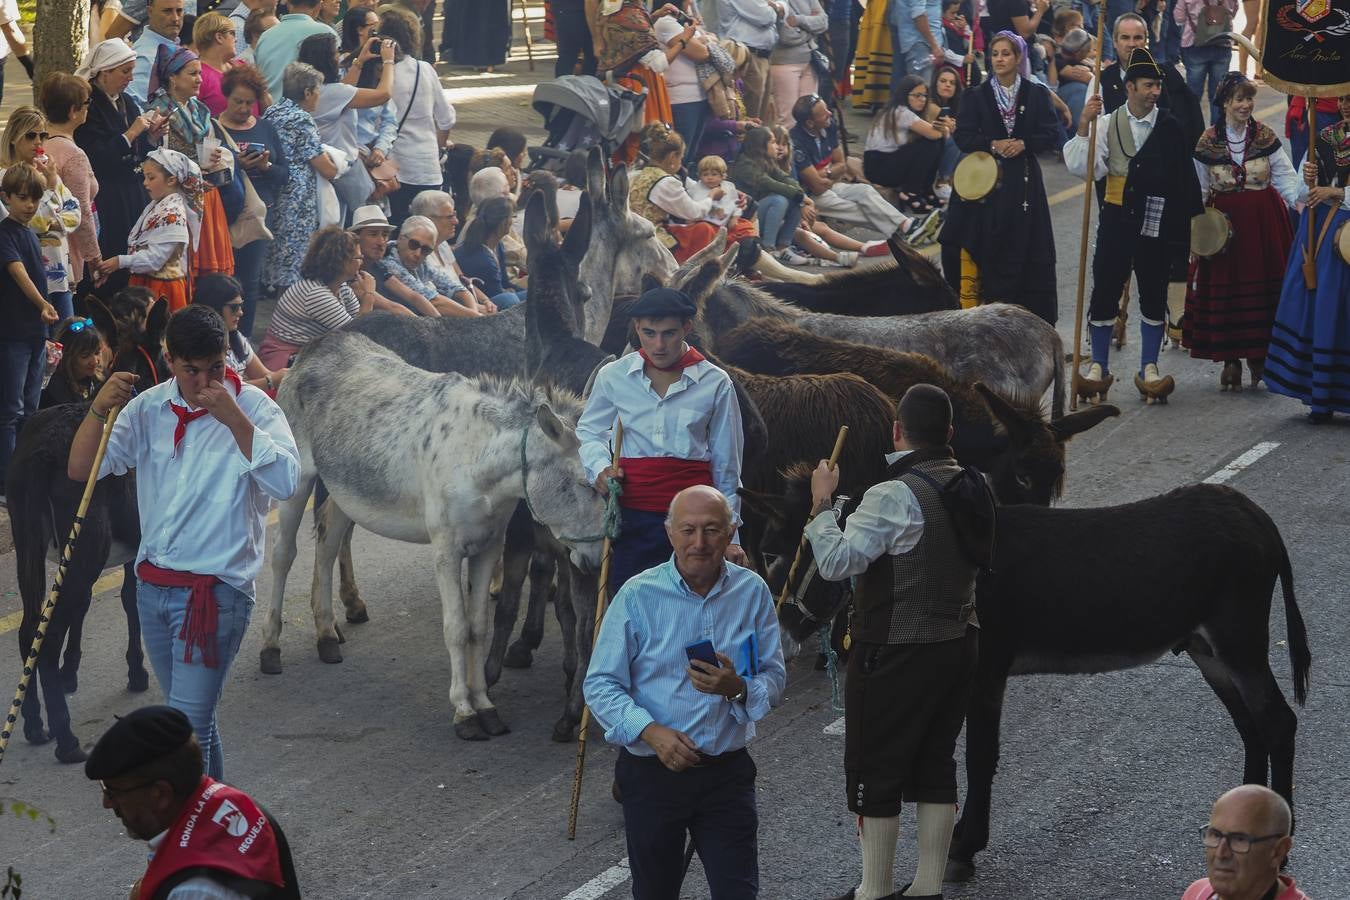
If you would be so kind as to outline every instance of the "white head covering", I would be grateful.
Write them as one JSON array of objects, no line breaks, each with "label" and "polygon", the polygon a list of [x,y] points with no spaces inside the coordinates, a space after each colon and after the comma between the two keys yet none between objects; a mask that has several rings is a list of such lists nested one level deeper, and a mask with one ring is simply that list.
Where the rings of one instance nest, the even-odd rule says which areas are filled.
[{"label": "white head covering", "polygon": [[181,152],[166,148],[158,148],[148,153],[146,157],[163,167],[167,174],[175,178],[178,183],[178,189],[186,200],[189,230],[193,249],[197,246],[200,231],[202,210],[201,199],[204,187],[201,180],[201,172],[197,164]]},{"label": "white head covering", "polygon": [[98,44],[75,72],[77,76],[90,80],[100,73],[118,67],[136,59],[136,52],[122,39],[109,39]]}]

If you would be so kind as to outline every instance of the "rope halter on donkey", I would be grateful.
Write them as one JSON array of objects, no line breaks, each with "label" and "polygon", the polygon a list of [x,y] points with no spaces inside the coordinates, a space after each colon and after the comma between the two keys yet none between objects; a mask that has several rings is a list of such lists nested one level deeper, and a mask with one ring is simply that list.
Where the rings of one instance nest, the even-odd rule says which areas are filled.
[{"label": "rope halter on donkey", "polygon": [[[602,523],[602,531],[598,534],[581,537],[571,537],[557,534],[557,540],[563,543],[577,544],[595,542],[606,539],[617,540],[621,531],[621,518],[618,500],[622,492],[621,484],[611,476],[608,480],[608,496]],[[530,501],[528,480],[529,468],[527,453],[527,445],[529,430],[528,424],[522,431],[520,446],[520,452],[523,494],[527,509],[535,521],[542,522]]]}]

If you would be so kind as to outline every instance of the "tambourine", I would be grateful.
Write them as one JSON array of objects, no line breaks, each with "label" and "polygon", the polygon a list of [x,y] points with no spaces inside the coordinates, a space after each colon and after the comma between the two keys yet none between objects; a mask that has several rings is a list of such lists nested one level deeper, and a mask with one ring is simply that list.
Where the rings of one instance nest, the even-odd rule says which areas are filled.
[{"label": "tambourine", "polygon": [[953,188],[956,194],[967,202],[980,202],[998,189],[1002,179],[1002,167],[1000,161],[990,153],[983,151],[976,151],[962,158],[956,167],[952,180]]},{"label": "tambourine", "polygon": [[1231,221],[1227,215],[1217,208],[1210,207],[1191,219],[1191,251],[1195,256],[1205,259],[1210,259],[1223,253],[1231,241],[1233,233]]}]

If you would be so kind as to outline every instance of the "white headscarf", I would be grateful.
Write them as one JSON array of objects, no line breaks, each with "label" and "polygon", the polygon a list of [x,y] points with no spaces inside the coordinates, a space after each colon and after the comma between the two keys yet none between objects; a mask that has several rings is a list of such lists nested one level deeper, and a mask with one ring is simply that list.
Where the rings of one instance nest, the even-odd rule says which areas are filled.
[{"label": "white headscarf", "polygon": [[98,44],[75,72],[77,76],[90,80],[102,72],[118,67],[136,59],[136,52],[122,39],[109,39]]},{"label": "white headscarf", "polygon": [[184,196],[187,208],[188,224],[192,248],[197,246],[200,232],[202,211],[201,200],[204,187],[201,180],[201,173],[197,164],[181,152],[166,148],[158,148],[148,153],[146,157],[163,167],[167,174],[175,178],[178,183],[178,191]]}]

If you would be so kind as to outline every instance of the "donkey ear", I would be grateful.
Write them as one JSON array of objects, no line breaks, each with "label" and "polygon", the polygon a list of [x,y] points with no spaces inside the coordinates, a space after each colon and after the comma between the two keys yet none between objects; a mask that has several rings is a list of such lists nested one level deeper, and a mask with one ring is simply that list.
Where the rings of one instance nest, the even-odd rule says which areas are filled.
[{"label": "donkey ear", "polygon": [[630,183],[627,166],[619,163],[615,168],[610,180],[609,191],[609,201],[614,214],[622,221],[626,221],[630,211],[629,198]]},{"label": "donkey ear", "polygon": [[1117,416],[1121,413],[1117,407],[1107,404],[1101,404],[1064,416],[1048,424],[1057,442],[1064,443],[1072,437],[1094,427],[1109,418]]},{"label": "donkey ear", "polygon": [[607,187],[605,169],[602,152],[598,146],[594,146],[589,149],[587,160],[587,178],[586,189],[595,198],[597,202],[606,197],[606,191]]},{"label": "donkey ear", "polygon": [[781,496],[769,493],[755,491],[744,488],[738,488],[737,492],[746,510],[755,514],[773,525],[787,522],[787,501]]},{"label": "donkey ear", "polygon": [[97,329],[103,337],[104,341],[115,351],[118,343],[118,331],[115,317],[110,309],[100,298],[93,294],[89,294],[85,298],[84,306],[88,315],[94,322]]},{"label": "donkey ear", "polygon": [[590,396],[599,373],[602,368],[617,359],[613,354],[609,354],[597,364],[588,377],[582,392],[581,397],[584,403]]},{"label": "donkey ear", "polygon": [[146,334],[149,342],[152,346],[158,346],[163,341],[170,315],[167,297],[160,296],[151,303],[147,316]]},{"label": "donkey ear", "polygon": [[536,416],[538,424],[545,435],[550,440],[565,450],[575,449],[579,444],[573,429],[559,418],[547,403],[541,403],[536,410]]},{"label": "donkey ear", "polygon": [[523,234],[528,248],[547,245],[549,241],[551,229],[546,208],[546,202],[541,192],[536,191],[530,195],[526,209]]},{"label": "donkey ear", "polygon": [[588,193],[583,193],[580,199],[577,213],[563,240],[562,251],[573,265],[579,265],[585,255],[590,244],[592,232],[592,202]]},{"label": "donkey ear", "polygon": [[640,285],[640,293],[644,294],[652,290],[662,287],[662,282],[650,273],[643,273]]},{"label": "donkey ear", "polygon": [[986,402],[995,418],[1002,424],[1010,435],[1019,436],[1023,433],[1025,425],[1023,416],[1004,398],[990,389],[982,382],[977,382],[972,386]]},{"label": "donkey ear", "polygon": [[711,260],[700,266],[684,287],[685,292],[701,310],[708,295],[721,280],[724,271],[720,260]]}]

